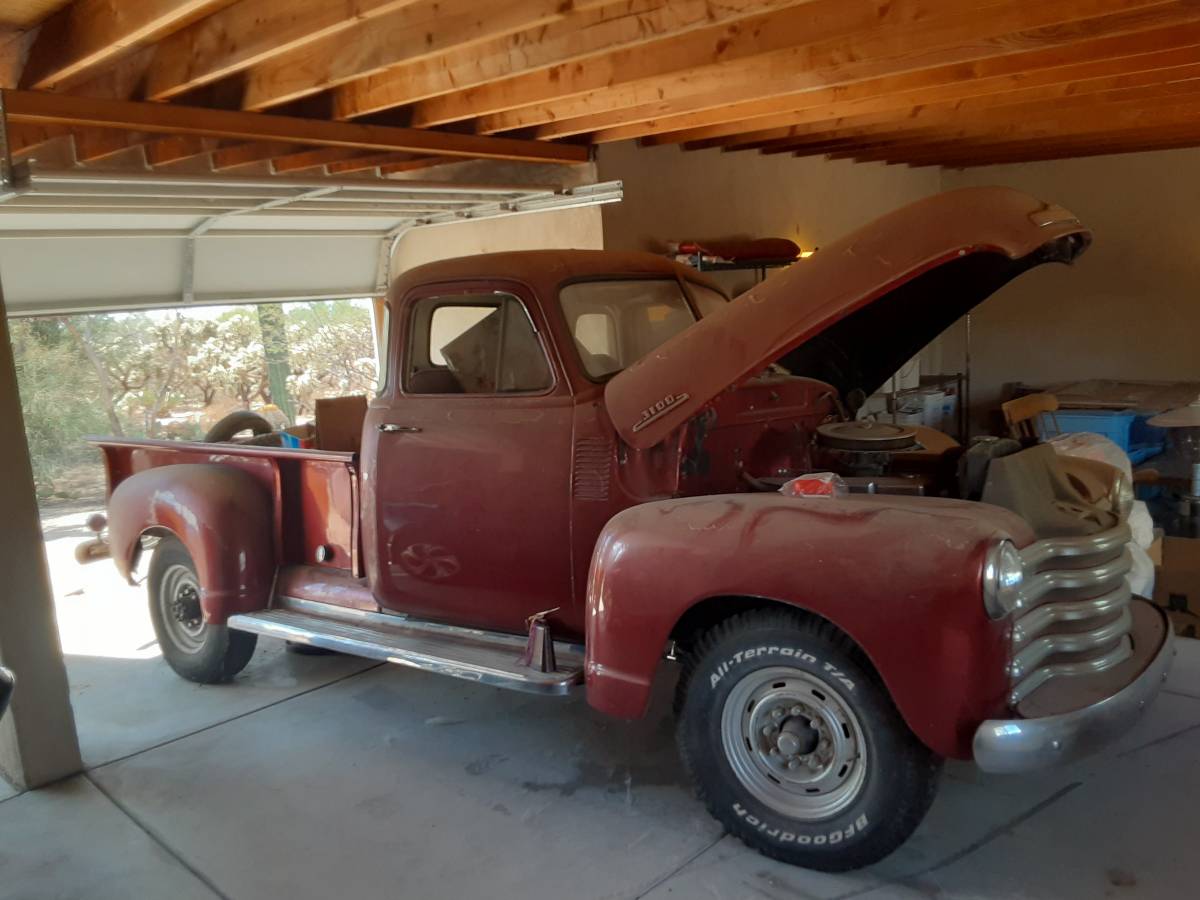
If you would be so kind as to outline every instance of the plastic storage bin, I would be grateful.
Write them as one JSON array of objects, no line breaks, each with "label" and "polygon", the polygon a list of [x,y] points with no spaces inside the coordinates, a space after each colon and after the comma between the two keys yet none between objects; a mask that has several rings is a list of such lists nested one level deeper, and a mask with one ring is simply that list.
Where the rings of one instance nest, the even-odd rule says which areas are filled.
[{"label": "plastic storage bin", "polygon": [[[1039,430],[1044,440],[1061,433],[1091,432],[1105,436],[1118,445],[1130,456],[1131,462],[1135,465],[1161,452],[1164,445],[1162,430],[1144,424],[1149,417],[1132,410],[1059,409],[1056,413],[1041,416]],[[1059,429],[1053,427],[1056,419]]]}]

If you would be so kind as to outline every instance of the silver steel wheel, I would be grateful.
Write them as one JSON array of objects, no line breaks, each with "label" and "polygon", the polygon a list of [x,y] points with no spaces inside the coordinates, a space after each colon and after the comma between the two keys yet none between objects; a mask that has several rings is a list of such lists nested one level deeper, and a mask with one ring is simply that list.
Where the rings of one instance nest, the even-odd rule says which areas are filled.
[{"label": "silver steel wheel", "polygon": [[203,646],[206,628],[201,610],[199,585],[195,575],[189,567],[176,564],[168,567],[163,574],[157,595],[160,616],[164,629],[175,647],[186,653],[193,654],[198,653]]},{"label": "silver steel wheel", "polygon": [[728,695],[722,712],[721,733],[725,754],[739,782],[757,799],[779,813],[798,820],[813,821],[833,817],[851,804],[862,790],[866,775],[866,742],[858,719],[841,694],[825,681],[801,669],[782,666],[758,670],[743,677]]}]

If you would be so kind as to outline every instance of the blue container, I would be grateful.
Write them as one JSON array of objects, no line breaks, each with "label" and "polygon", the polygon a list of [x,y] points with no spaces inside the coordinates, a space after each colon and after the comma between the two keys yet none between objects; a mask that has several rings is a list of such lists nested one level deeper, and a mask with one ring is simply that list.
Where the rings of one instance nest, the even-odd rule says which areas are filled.
[{"label": "blue container", "polygon": [[[1100,434],[1110,439],[1129,455],[1134,465],[1162,452],[1165,440],[1164,429],[1156,428],[1145,424],[1150,415],[1142,415],[1132,410],[1105,410],[1061,409],[1054,413],[1041,416],[1040,429],[1043,439],[1048,439],[1060,433],[1075,433],[1084,432]],[[1059,427],[1057,431],[1053,427],[1056,419]]]},{"label": "blue container", "polygon": [[[1100,434],[1110,439],[1128,453],[1131,447],[1130,433],[1137,415],[1133,410],[1118,411],[1104,410],[1061,409],[1056,412],[1046,414],[1041,417],[1041,429],[1043,438],[1047,439],[1061,433],[1077,433],[1084,432]],[[1056,420],[1059,427],[1057,431],[1053,428]]]}]

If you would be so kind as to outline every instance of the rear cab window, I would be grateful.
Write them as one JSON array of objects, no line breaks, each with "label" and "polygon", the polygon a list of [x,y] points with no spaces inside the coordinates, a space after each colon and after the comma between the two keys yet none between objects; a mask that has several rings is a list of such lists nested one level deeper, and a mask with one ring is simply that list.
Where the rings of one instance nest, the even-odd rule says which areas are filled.
[{"label": "rear cab window", "polygon": [[702,285],[688,282],[691,302],[675,278],[631,278],[575,282],[562,287],[559,293],[560,305],[585,372],[592,380],[604,380],[624,369],[697,321],[699,317],[709,315],[728,301],[720,293]]},{"label": "rear cab window", "polygon": [[413,303],[404,378],[404,390],[411,394],[461,394],[490,395],[543,393],[553,386],[554,379],[549,363],[525,305],[513,294],[485,293],[423,298]]}]

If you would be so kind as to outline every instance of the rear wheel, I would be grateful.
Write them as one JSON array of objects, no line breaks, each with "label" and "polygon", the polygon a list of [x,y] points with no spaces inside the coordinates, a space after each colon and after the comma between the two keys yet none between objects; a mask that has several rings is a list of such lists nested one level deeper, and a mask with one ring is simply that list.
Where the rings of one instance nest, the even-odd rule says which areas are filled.
[{"label": "rear wheel", "polygon": [[790,610],[756,610],[730,618],[705,634],[686,657],[677,700],[679,746],[683,760],[710,812],[732,833],[765,855],[798,865],[829,871],[852,869],[878,861],[902,844],[922,820],[935,795],[942,760],[918,742],[898,713],[874,671],[856,645],[829,624]]},{"label": "rear wheel", "polygon": [[218,683],[228,681],[245,667],[254,652],[257,636],[204,622],[200,601],[200,584],[193,561],[184,546],[175,538],[163,538],[155,550],[149,567],[148,588],[151,619],[163,656],[175,672],[186,679],[201,683]]}]

